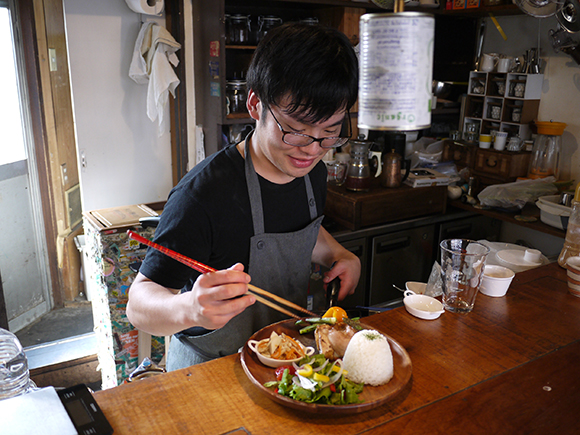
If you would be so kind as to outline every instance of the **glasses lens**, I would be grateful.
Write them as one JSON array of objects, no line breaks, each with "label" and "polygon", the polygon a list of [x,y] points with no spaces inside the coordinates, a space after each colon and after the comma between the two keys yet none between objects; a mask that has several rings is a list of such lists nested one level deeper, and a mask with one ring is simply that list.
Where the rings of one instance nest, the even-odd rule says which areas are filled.
[{"label": "glasses lens", "polygon": [[288,144],[294,146],[306,146],[312,143],[313,142],[313,138],[306,136],[301,135],[292,133],[285,133],[283,137],[283,141]]},{"label": "glasses lens", "polygon": [[343,145],[348,141],[348,137],[330,137],[332,138],[327,138],[322,140],[321,143],[321,147],[326,148],[335,148]]}]

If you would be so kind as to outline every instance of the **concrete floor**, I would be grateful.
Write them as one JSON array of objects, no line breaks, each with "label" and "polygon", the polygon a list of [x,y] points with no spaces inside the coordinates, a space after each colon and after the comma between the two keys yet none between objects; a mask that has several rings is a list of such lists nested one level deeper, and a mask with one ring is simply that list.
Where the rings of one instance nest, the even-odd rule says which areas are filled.
[{"label": "concrete floor", "polygon": [[93,319],[91,303],[87,301],[77,301],[73,302],[68,302],[64,308],[56,309],[48,313],[32,324],[15,333],[24,348],[34,346],[92,332],[93,330]]}]

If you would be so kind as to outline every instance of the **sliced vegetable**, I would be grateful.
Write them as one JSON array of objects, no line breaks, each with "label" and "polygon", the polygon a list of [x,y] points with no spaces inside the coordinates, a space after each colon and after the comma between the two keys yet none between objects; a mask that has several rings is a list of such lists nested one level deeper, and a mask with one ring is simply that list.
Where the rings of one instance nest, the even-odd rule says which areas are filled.
[{"label": "sliced vegetable", "polygon": [[317,324],[312,324],[310,325],[305,327],[299,330],[299,332],[301,335],[309,333],[315,331]]},{"label": "sliced vegetable", "polygon": [[329,381],[330,379],[329,377],[323,374],[317,373],[313,373],[312,377],[313,379],[314,380],[318,382],[322,382],[324,383]]},{"label": "sliced vegetable", "polygon": [[334,307],[329,308],[323,317],[326,318],[335,318],[337,322],[338,321],[342,321],[347,318],[348,318],[348,316],[345,310],[340,307],[336,306],[332,306]]},{"label": "sliced vegetable", "polygon": [[[356,384],[345,378],[345,371],[341,368],[342,362],[339,358],[331,363],[322,355],[318,354],[301,359],[298,364],[293,363],[293,367],[285,368],[280,381],[268,382],[263,385],[267,387],[277,387],[277,393],[303,402],[337,405],[360,403],[359,395],[363,388],[363,384]],[[295,375],[291,376],[291,370],[296,367]]]},{"label": "sliced vegetable", "polygon": [[297,370],[296,373],[301,376],[308,377],[312,376],[313,372],[313,367],[309,364],[305,364],[302,368],[302,369]]}]

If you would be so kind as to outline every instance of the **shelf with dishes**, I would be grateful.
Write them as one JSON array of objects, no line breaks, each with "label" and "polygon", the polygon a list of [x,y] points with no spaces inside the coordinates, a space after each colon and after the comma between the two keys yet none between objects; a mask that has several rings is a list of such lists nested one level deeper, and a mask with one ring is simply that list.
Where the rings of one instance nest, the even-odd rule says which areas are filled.
[{"label": "shelf with dishes", "polygon": [[463,137],[467,140],[476,141],[479,134],[489,134],[493,131],[506,131],[510,137],[516,135],[524,141],[531,137],[530,123],[536,119],[538,114],[543,78],[543,74],[503,73],[471,71],[468,86],[468,94],[464,103],[464,111],[463,130],[470,137]]}]

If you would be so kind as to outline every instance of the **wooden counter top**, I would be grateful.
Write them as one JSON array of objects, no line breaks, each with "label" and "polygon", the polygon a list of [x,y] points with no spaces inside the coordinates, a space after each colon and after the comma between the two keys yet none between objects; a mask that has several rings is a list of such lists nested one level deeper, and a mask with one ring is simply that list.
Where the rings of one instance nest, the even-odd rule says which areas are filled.
[{"label": "wooden counter top", "polygon": [[305,414],[283,407],[264,396],[247,378],[236,355],[95,393],[96,400],[117,434],[258,434],[279,433],[310,434],[331,433],[350,434],[414,433],[526,434],[567,433],[576,430],[580,399],[580,377],[577,373],[580,359],[580,300],[567,292],[566,272],[555,263],[517,274],[506,296],[502,298],[491,298],[479,293],[472,313],[465,315],[446,312],[438,320],[426,321],[412,317],[402,308],[364,318],[366,323],[390,335],[408,351],[413,365],[413,376],[405,389],[389,403],[365,413],[330,417]]}]

